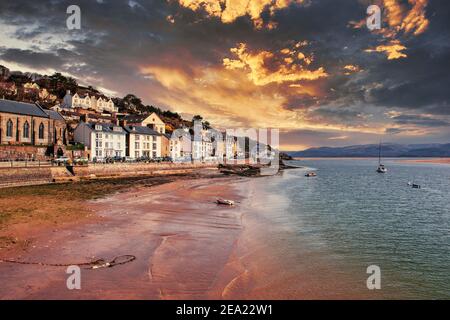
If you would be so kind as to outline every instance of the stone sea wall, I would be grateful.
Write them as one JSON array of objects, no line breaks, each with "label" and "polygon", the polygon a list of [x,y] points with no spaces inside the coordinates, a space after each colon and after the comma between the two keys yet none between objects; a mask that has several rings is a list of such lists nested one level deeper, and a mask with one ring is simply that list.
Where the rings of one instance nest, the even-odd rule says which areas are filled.
[{"label": "stone sea wall", "polygon": [[182,174],[189,173],[202,168],[216,168],[217,164],[149,164],[131,163],[129,164],[91,164],[88,166],[76,166],[71,170],[63,166],[57,167],[1,168],[0,169],[0,187],[8,187],[56,183],[60,183],[96,179],[101,179],[131,177],[148,176]]}]

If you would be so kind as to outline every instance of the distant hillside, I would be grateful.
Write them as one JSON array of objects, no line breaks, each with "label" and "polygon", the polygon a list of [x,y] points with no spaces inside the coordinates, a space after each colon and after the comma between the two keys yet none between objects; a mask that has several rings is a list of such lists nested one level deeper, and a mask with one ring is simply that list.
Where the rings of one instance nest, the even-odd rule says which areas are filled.
[{"label": "distant hillside", "polygon": [[[383,144],[382,149],[382,157],[450,157],[450,143],[448,144],[410,144],[406,145],[400,144]],[[343,147],[327,147],[313,148],[302,151],[292,152],[288,152],[289,155],[293,157],[378,157],[379,149],[379,145],[375,144],[370,145],[358,145]]]}]

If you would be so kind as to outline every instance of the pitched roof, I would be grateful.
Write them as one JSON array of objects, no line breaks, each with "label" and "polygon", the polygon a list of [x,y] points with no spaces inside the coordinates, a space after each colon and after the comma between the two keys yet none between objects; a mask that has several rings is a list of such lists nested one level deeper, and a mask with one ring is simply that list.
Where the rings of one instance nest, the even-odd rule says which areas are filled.
[{"label": "pitched roof", "polygon": [[52,119],[56,120],[65,121],[61,114],[59,112],[52,110],[44,110],[47,115]]},{"label": "pitched roof", "polygon": [[[122,130],[121,132],[119,132],[112,130],[116,127],[123,129],[119,126],[108,123],[98,123],[88,122],[90,123],[86,123],[86,124],[91,130],[100,132],[104,132],[120,134],[124,134],[126,133]],[[101,126],[102,128],[102,130],[101,131],[97,130],[96,131],[96,126]]]},{"label": "pitched roof", "polygon": [[122,119],[128,121],[126,122],[138,123],[136,122],[141,122],[146,119],[146,118],[150,116],[145,114],[143,115],[127,115],[122,118]]},{"label": "pitched roof", "polygon": [[36,104],[25,103],[21,102],[0,99],[0,112],[12,113],[13,114],[27,115],[31,116],[48,118],[49,116],[41,107]]},{"label": "pitched roof", "polygon": [[133,133],[143,135],[155,135],[157,136],[162,135],[156,131],[151,129],[151,128],[143,126],[125,126],[124,129],[129,133]]}]

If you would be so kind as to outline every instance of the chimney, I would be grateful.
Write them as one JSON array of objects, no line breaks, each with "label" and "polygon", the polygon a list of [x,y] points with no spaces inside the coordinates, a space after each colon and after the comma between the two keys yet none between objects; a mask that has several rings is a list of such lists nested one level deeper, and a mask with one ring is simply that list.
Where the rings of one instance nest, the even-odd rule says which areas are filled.
[{"label": "chimney", "polygon": [[89,120],[89,116],[88,114],[84,114],[80,116],[80,120],[84,121],[86,124]]}]

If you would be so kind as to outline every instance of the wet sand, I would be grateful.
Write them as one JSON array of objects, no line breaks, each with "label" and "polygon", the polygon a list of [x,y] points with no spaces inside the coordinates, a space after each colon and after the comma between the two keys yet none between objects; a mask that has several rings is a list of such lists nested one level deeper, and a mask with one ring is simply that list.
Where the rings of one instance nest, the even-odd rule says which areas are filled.
[{"label": "wet sand", "polygon": [[66,268],[0,263],[0,298],[5,299],[182,299],[221,298],[221,290],[217,280],[217,275],[227,263],[242,229],[240,206],[232,207],[219,206],[213,202],[218,196],[241,201],[245,195],[239,185],[245,180],[221,179],[182,180],[150,188],[140,188],[91,202],[87,205],[98,215],[96,221],[36,234],[32,247],[25,251],[19,256],[6,256],[10,258],[50,263],[78,263],[98,258],[111,259],[116,256],[128,254],[134,255],[138,258],[131,263],[114,267],[94,270],[82,270],[81,290],[67,290],[66,285]]}]

